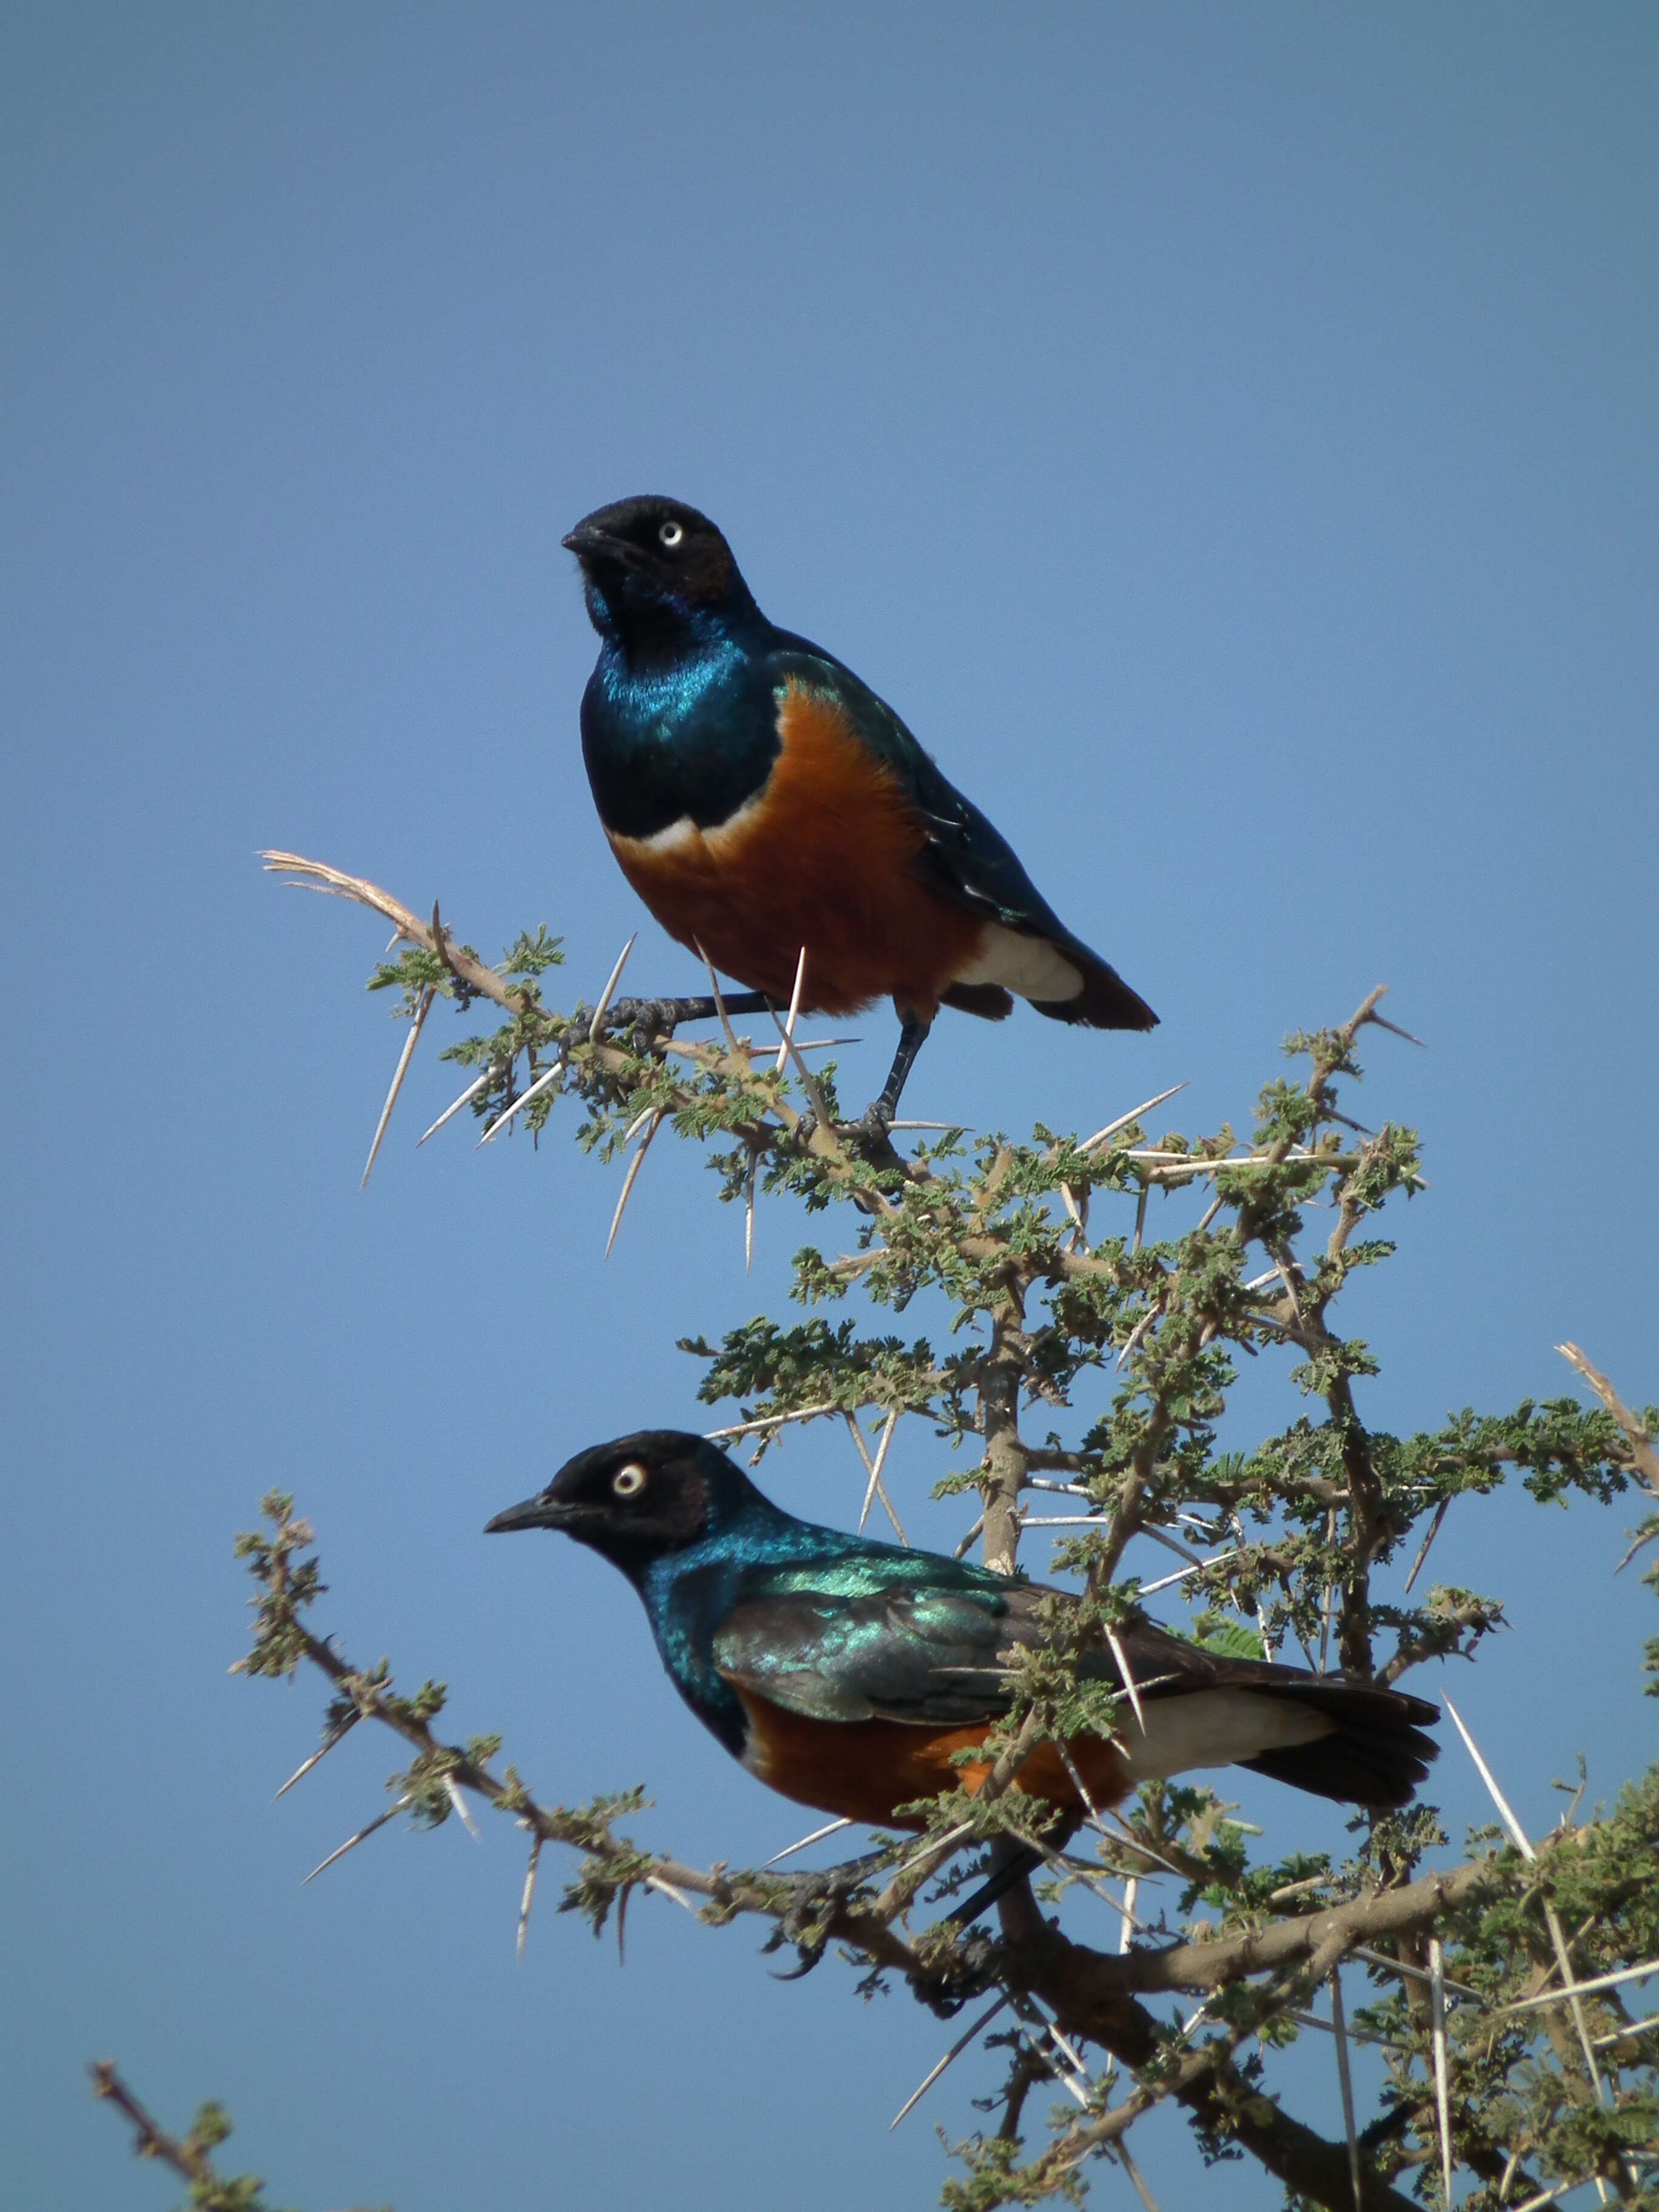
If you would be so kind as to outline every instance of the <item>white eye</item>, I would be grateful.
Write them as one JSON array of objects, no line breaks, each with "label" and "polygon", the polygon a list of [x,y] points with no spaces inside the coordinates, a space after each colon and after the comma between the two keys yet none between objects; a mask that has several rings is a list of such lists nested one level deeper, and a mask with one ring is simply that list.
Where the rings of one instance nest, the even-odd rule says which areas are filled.
[{"label": "white eye", "polygon": [[629,1462],[623,1467],[612,1478],[612,1488],[615,1494],[622,1498],[630,1498],[637,1494],[645,1487],[647,1478],[646,1468],[635,1462]]},{"label": "white eye", "polygon": [[682,525],[675,520],[668,520],[660,525],[658,535],[660,542],[665,547],[672,550],[677,548],[682,541],[684,534]]}]

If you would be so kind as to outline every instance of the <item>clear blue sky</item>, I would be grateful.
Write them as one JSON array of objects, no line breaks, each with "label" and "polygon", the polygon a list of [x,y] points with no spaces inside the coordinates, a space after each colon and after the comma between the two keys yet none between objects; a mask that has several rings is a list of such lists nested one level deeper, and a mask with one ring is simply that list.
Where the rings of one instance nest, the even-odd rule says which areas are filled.
[{"label": "clear blue sky", "polygon": [[[1552,1344],[1575,1336],[1638,1398],[1659,1396],[1654,1311],[1656,16],[1646,7],[82,8],[54,0],[0,23],[0,659],[9,965],[5,1888],[0,2199],[32,2212],[173,2201],[85,2096],[82,2062],[113,2054],[167,2117],[221,2095],[279,2203],[729,2207],[925,2206],[991,2062],[964,2062],[896,2138],[885,2121],[943,2045],[940,2027],[901,1997],[865,2014],[838,1966],[782,1988],[752,1939],[636,1904],[627,1964],[546,1910],[514,1968],[519,1838],[384,1834],[312,1888],[299,1877],[379,1805],[391,1746],[356,1741],[277,1808],[270,1792],[313,1742],[319,1698],[228,1680],[245,1622],[229,1537],[276,1483],[314,1515],[345,1648],[451,1682],[458,1729],[494,1729],[550,1796],[650,1779],[644,1834],[689,1855],[754,1860],[806,1825],[731,1767],[675,1705],[622,1583],[565,1547],[483,1542],[482,1522],[597,1436],[699,1415],[675,1334],[776,1310],[799,1221],[763,1213],[755,1275],[694,1160],[659,1146],[612,1262],[599,1266],[617,1179],[568,1144],[410,1147],[453,1083],[426,1047],[371,1189],[356,1186],[398,1037],[360,983],[384,940],[365,918],[266,883],[255,847],[308,850],[444,909],[486,951],[545,920],[590,997],[639,915],[592,821],[574,721],[592,645],[561,533],[605,499],[661,489],[714,514],[767,610],[850,659],[1002,824],[1052,898],[1165,1015],[1151,1041],[942,1023],[908,1103],[984,1124],[1085,1126],[1182,1077],[1188,1127],[1243,1115],[1290,1026],[1341,1017],[1376,981],[1429,1050],[1375,1043],[1367,1105],[1424,1128],[1433,1190],[1400,1214],[1402,1256],[1354,1298],[1385,1367],[1366,1412],[1397,1429],[1568,1387]],[[1652,1749],[1637,1671],[1650,1601],[1609,1575],[1632,1512],[1465,1507],[1447,1522],[1437,1571],[1511,1596],[1515,1631],[1461,1679],[1462,1701],[1534,1826],[1581,1748],[1602,1792]],[[845,1442],[809,1433],[772,1465],[780,1495],[826,1517],[856,1510]],[[894,1477],[916,1517],[939,1463],[919,1425]],[[892,1040],[884,1012],[848,1060],[851,1092],[874,1091]],[[1144,2160],[1168,2205],[1197,2185],[1168,2130]],[[686,985],[688,962],[647,926],[638,979]],[[1306,1809],[1262,1784],[1249,1801],[1288,1846]],[[1298,2108],[1334,2128],[1334,2085],[1310,2053]],[[1450,1753],[1440,1794],[1456,1829],[1483,1809]],[[1273,2201],[1230,2168],[1229,2204]],[[1251,1411],[1289,1418],[1282,1379]]]}]

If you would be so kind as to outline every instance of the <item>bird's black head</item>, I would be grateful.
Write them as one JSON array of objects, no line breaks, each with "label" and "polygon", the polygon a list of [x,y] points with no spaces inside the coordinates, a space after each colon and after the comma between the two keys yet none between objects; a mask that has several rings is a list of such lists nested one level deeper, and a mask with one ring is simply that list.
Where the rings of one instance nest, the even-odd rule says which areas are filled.
[{"label": "bird's black head", "polygon": [[692,624],[697,617],[732,618],[754,612],[754,602],[720,532],[706,516],[685,504],[661,496],[640,496],[618,501],[586,515],[562,541],[582,565],[589,617],[600,634],[628,642],[639,635]]},{"label": "bird's black head", "polygon": [[776,1516],[777,1511],[735,1464],[713,1443],[690,1432],[647,1430],[583,1451],[568,1461],[540,1494],[497,1515],[486,1526],[486,1534],[543,1528],[560,1530],[598,1551],[634,1577],[657,1559],[731,1528],[745,1517]]}]

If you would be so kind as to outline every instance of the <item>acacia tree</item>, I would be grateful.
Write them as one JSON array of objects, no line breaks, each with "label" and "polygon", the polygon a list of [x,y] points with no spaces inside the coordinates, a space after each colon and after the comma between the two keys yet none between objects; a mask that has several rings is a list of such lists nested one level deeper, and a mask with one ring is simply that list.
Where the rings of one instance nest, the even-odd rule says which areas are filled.
[{"label": "acacia tree", "polygon": [[[762,1457],[792,1423],[843,1423],[858,1453],[865,1510],[894,1512],[883,1472],[898,1423],[913,1417],[976,1458],[939,1480],[934,1496],[975,1491],[981,1510],[960,1547],[1012,1574],[1025,1528],[1064,1528],[1056,1565],[1082,1577],[1091,1618],[1108,1626],[1158,1588],[1178,1588],[1199,1642],[1390,1684],[1429,1660],[1473,1655],[1502,1615],[1496,1595],[1419,1582],[1451,1501],[1518,1480],[1540,1504],[1659,1490],[1655,1409],[1635,1414],[1575,1346],[1561,1346],[1598,1402],[1559,1397],[1400,1437],[1368,1425],[1354,1393],[1377,1363],[1334,1319],[1349,1275],[1389,1255],[1374,1218],[1421,1185],[1414,1133],[1388,1122],[1373,1134],[1348,1113],[1362,1031],[1390,1030],[1374,991],[1346,1023],[1288,1041],[1306,1071],[1262,1090],[1249,1137],[1146,1135],[1152,1099],[1082,1141],[1039,1127],[1025,1143],[945,1129],[904,1158],[840,1125],[831,1070],[811,1073],[792,1018],[760,1042],[674,1036],[672,1004],[613,999],[562,1013],[543,998],[559,946],[540,930],[494,966],[375,885],[280,853],[268,865],[385,915],[402,946],[369,987],[398,993],[410,1028],[369,1158],[371,1168],[419,1034],[439,998],[496,1019],[447,1049],[471,1078],[450,1112],[542,1132],[562,1100],[579,1110],[578,1144],[609,1160],[632,1145],[612,1237],[649,1146],[665,1127],[704,1151],[727,1203],[791,1193],[815,1214],[842,1207],[849,1250],[796,1254],[791,1290],[809,1316],[683,1343],[705,1366],[700,1394],[737,1417],[715,1432]],[[547,1845],[575,1854],[561,1902],[600,1930],[641,1890],[676,1900],[714,1927],[753,1917],[807,1970],[834,1949],[867,1989],[901,1984],[951,2025],[945,2064],[981,2036],[1004,2055],[992,2125],[957,2146],[942,2201],[958,2212],[1082,2196],[1091,2160],[1116,2160],[1150,2206],[1128,2136],[1157,2105],[1181,2107],[1206,2160],[1250,2156],[1282,2181],[1289,2205],[1401,2212],[1413,2202],[1534,2212],[1583,2183],[1624,2204],[1659,2207],[1659,2018],[1638,2018],[1637,1988],[1659,1968],[1659,1766],[1628,1782],[1614,1805],[1528,1838],[1448,1698],[1447,1712],[1491,1793],[1497,1818],[1454,1852],[1432,1805],[1353,1819],[1351,1856],[1267,1851],[1210,1788],[1161,1784],[1086,1823],[1085,1850],[1050,1838],[1044,1807],[1012,1785],[1036,1744],[1128,1724],[1063,1646],[1013,1654],[1015,1693],[987,1783],[931,1802],[924,1830],[820,1871],[702,1869],[636,1844],[623,1832],[639,1791],[566,1808],[531,1790],[491,1735],[449,1740],[441,1686],[401,1692],[386,1665],[358,1667],[313,1624],[323,1590],[311,1528],[279,1494],[238,1547],[258,1585],[248,1675],[321,1672],[331,1689],[316,1761],[365,1720],[396,1732],[411,1751],[386,1810],[341,1851],[401,1814],[436,1827],[477,1798],[528,1832],[521,1944]],[[257,2180],[219,2176],[209,2156],[225,2124],[210,2107],[184,2142],[166,2136],[110,2068],[97,2081],[210,2212],[264,2204]],[[1218,1449],[1217,1431],[1241,1357],[1282,1359],[1306,1403],[1297,1419],[1247,1453]],[[1009,1837],[1042,1849],[1046,1873],[1000,1900],[995,1928],[955,1924],[943,1908]],[[1274,2057],[1308,2032],[1329,2040],[1339,2128],[1293,2117],[1275,2092]],[[851,1301],[898,1315],[926,1293],[950,1313],[948,1348],[828,1314]],[[1085,1887],[1110,1901],[1122,1936],[1104,1950],[1068,1928],[1067,1899]],[[1353,2038],[1376,2045],[1385,2069],[1375,2112],[1357,2110],[1348,2060]],[[1137,1535],[1176,1556],[1150,1583],[1121,1569]],[[1151,1234],[1154,1191],[1182,1226]],[[1659,1532],[1650,1509],[1626,1558]],[[1064,2098],[1038,2118],[1034,2090]]]}]

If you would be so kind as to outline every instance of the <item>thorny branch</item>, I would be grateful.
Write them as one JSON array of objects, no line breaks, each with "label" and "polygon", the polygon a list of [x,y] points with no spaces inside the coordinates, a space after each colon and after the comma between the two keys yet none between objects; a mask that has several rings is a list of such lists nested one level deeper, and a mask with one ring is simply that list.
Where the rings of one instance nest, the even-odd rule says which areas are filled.
[{"label": "thorny branch", "polygon": [[[951,1317],[953,1350],[812,1316],[787,1328],[767,1320],[685,1348],[707,1362],[702,1396],[738,1408],[720,1433],[764,1454],[799,1422],[878,1413],[888,1484],[904,1472],[893,1431],[914,1415],[978,1456],[936,1484],[937,1495],[976,1492],[987,1562],[1014,1572],[1022,1532],[1059,1523],[1057,1565],[1083,1574],[1102,1622],[1165,1585],[1190,1602],[1194,1635],[1246,1654],[1294,1644],[1318,1666],[1330,1631],[1344,1671],[1388,1680],[1429,1658],[1468,1655],[1502,1619],[1499,1601],[1465,1589],[1379,1588],[1379,1574],[1421,1566],[1449,1508],[1516,1475],[1540,1503],[1659,1486],[1653,1431],[1571,1346],[1601,1406],[1560,1398],[1401,1438],[1365,1422],[1355,1389],[1377,1371],[1367,1346],[1334,1328],[1332,1309],[1352,1272],[1388,1256],[1367,1225],[1390,1200],[1423,1189],[1415,1136],[1392,1123],[1369,1133],[1336,1103],[1366,1029],[1397,1033],[1372,992],[1341,1026],[1291,1040],[1312,1072],[1262,1091],[1252,1139],[1150,1137],[1139,1121],[1168,1091],[1082,1142],[1039,1129],[1030,1144],[948,1132],[901,1159],[836,1127],[832,1070],[808,1076],[801,1047],[673,1038],[644,1000],[557,1013],[543,1002],[539,979],[559,956],[543,932],[495,968],[378,887],[287,854],[270,864],[384,915],[406,949],[375,977],[415,1018],[438,996],[498,1007],[505,1025],[450,1049],[473,1077],[453,1110],[538,1133],[562,1096],[585,1110],[579,1142],[606,1157],[664,1127],[702,1145],[751,1236],[756,1191],[860,1208],[857,1249],[796,1255],[793,1289],[808,1306],[860,1297],[896,1313],[928,1301]],[[459,1747],[434,1734],[441,1691],[399,1696],[385,1669],[356,1670],[300,1619],[321,1589],[286,1500],[272,1498],[273,1530],[243,1540],[262,1593],[251,1673],[317,1666],[334,1686],[325,1746],[363,1718],[394,1728],[416,1756],[391,1787],[415,1819],[436,1825],[469,1793],[583,1857],[563,1901],[598,1926],[639,1887],[679,1899],[713,1923],[753,1916],[811,1963],[837,1942],[874,1978],[891,1972],[943,2014],[994,1988],[1015,2008],[1001,2130],[957,2148],[968,2171],[945,2193],[960,2212],[1077,2192],[1080,2169],[1159,2102],[1183,2107],[1206,2154],[1246,2150],[1308,2203],[1400,2208],[1399,2181],[1432,2190],[1443,2158],[1477,2177],[1476,2212],[1595,2176],[1625,2202],[1652,2203],[1655,2028],[1626,2008],[1626,1982],[1580,1987],[1659,1955],[1659,1778],[1522,1854],[1481,1838],[1464,1864],[1424,1868],[1443,1840],[1431,1807],[1364,1823],[1346,1865],[1301,1854],[1254,1866],[1231,1809],[1205,1788],[1150,1787],[1130,1814],[1092,1825],[1093,1863],[1042,1838],[1016,1778],[1034,1742],[1086,1724],[1064,1680],[1029,1684],[1000,1735],[1000,1794],[945,1793],[921,1838],[808,1876],[688,1867],[617,1832],[639,1794],[572,1809],[542,1805],[483,1738]],[[1377,1986],[1351,2027],[1384,2050],[1383,2108],[1352,2140],[1325,2138],[1285,2112],[1263,2086],[1271,2052],[1301,2033],[1343,1960]],[[1000,1938],[912,1920],[930,1878],[947,1900],[972,1873],[949,1862],[1005,1834],[1036,1839],[1048,1855],[1050,1902],[1131,1880],[1141,1902],[1121,1951],[1078,1942],[1022,1888],[1004,1901]],[[1214,1434],[1239,1358],[1289,1352],[1309,1411],[1248,1454],[1221,1452]],[[1021,2165],[1027,2092],[1055,2069],[1054,2038],[1109,2054],[1093,2081],[1069,2080],[1088,2106]],[[1097,1399],[1079,1435],[1023,1433],[1032,1408],[1064,1414],[1086,1389]],[[1149,1237],[1147,1201],[1201,1203],[1197,1225]],[[1186,2023],[1160,2020],[1148,1999],[1203,1996]],[[1160,1563],[1152,1583],[1125,1571],[1132,1547],[1153,1544]],[[1179,1887],[1147,1928],[1146,1886]],[[1115,1199],[1133,1209],[1115,1234],[1095,1231]],[[1316,1246],[1304,1217],[1316,1205],[1332,1216]]]}]

